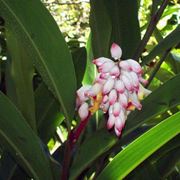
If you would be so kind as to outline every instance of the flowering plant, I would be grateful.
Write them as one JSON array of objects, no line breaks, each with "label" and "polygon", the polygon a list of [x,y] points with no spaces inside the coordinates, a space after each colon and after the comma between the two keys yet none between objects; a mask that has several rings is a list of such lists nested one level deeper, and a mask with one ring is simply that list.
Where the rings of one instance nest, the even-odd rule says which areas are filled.
[{"label": "flowering plant", "polygon": [[[85,0],[0,0],[0,180],[19,180],[23,179],[46,180],[74,180],[89,179],[105,180],[128,179],[177,179],[179,175],[179,144],[180,116],[179,107],[180,103],[179,88],[180,77],[179,50],[180,27],[178,23],[178,16],[179,4],[174,0],[152,1],[112,0]],[[62,20],[67,19],[67,23],[58,23],[62,25],[69,25],[77,27],[78,34],[65,26],[61,30],[66,32],[61,33],[53,17],[51,17],[62,11]],[[91,23],[87,23],[88,19],[84,20],[79,16],[88,17]],[[71,21],[72,14],[76,14],[73,21]],[[86,35],[90,30],[88,41]],[[91,16],[87,15],[89,9]],[[81,32],[83,26],[85,31]],[[64,13],[63,8],[68,12]],[[55,16],[56,20],[61,19]],[[107,132],[112,129],[112,133]],[[51,11],[52,15],[46,8]]]},{"label": "flowering plant", "polygon": [[[115,132],[117,136],[120,136],[122,130],[125,125],[125,122],[129,113],[136,108],[141,111],[142,106],[139,101],[145,96],[150,95],[150,91],[144,88],[141,83],[146,84],[148,81],[142,78],[142,69],[139,63],[134,60],[130,59],[126,60],[121,60],[122,52],[121,48],[117,44],[113,43],[111,47],[111,55],[114,61],[110,59],[103,57],[98,58],[92,61],[98,68],[98,74],[93,84],[93,85],[82,86],[77,92],[76,105],[80,117],[82,121],[89,117],[89,113],[91,114],[95,113],[100,108],[104,113],[108,113],[107,129],[110,129],[114,127]],[[89,99],[90,101],[88,105],[88,103]]]}]

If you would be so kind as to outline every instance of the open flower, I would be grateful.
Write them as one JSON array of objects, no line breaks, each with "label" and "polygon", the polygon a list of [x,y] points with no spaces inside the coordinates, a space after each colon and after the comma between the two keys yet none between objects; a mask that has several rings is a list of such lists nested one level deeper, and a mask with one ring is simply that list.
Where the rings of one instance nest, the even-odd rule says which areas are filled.
[{"label": "open flower", "polygon": [[108,113],[109,117],[107,121],[107,128],[110,129],[114,128],[114,130],[117,136],[120,136],[125,124],[129,112],[135,109],[141,110],[142,106],[140,101],[144,97],[150,94],[151,92],[143,87],[142,84],[146,85],[147,80],[143,79],[142,74],[142,69],[139,63],[132,59],[121,60],[122,50],[117,44],[113,43],[110,50],[112,58],[116,61],[103,57],[98,58],[92,61],[97,67],[99,72],[93,84],[81,87],[77,92],[76,107],[80,116],[81,120],[88,118],[90,112],[92,114],[101,109],[104,113]]}]

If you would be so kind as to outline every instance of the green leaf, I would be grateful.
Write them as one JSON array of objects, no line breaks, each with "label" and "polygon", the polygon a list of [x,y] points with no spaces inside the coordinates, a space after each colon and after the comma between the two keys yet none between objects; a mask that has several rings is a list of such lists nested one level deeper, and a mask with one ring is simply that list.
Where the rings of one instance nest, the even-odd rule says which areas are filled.
[{"label": "green leaf", "polygon": [[[180,104],[180,100],[179,91],[177,87],[177,84],[179,84],[180,78],[180,74],[168,81],[163,85],[156,90],[146,98],[143,102],[143,107],[141,111],[136,111],[130,114],[127,120],[126,125],[124,131],[123,129],[122,139],[119,140],[105,129],[100,130],[95,133],[87,139],[84,142],[80,147],[77,157],[73,163],[71,174],[70,178],[71,177],[75,178],[76,177],[95,160],[101,155],[103,154],[118,142],[119,143],[123,142],[125,141],[127,136],[143,124],[144,124],[150,119],[164,112],[170,108]],[[108,142],[102,143],[104,139],[110,139],[106,141]],[[149,110],[149,107],[151,107],[151,110]],[[94,148],[89,148],[92,147]]]},{"label": "green leaf", "polygon": [[92,47],[94,58],[97,58],[102,56],[107,57],[109,54],[109,48],[110,44],[111,32],[112,29],[111,24],[107,11],[106,7],[104,3],[104,0],[100,0],[96,1],[92,0],[90,2],[91,7],[90,18],[90,24],[92,35]]},{"label": "green leaf", "polygon": [[83,48],[80,48],[76,50],[73,52],[72,53],[73,61],[75,69],[77,82],[77,88],[80,88],[82,84],[82,82],[84,75],[86,67],[86,63],[87,55],[85,47],[81,47]]},{"label": "green leaf", "polygon": [[6,27],[6,31],[13,32],[16,37],[22,44],[26,48],[26,52],[30,55],[31,59],[34,63],[36,68],[49,88],[50,88],[57,97],[60,103],[66,118],[68,124],[68,120],[72,119],[74,112],[74,100],[76,87],[76,83],[75,72],[72,60],[71,54],[70,54],[64,39],[61,34],[58,27],[53,18],[43,5],[39,0],[33,0],[29,1],[23,0],[18,0],[14,1],[8,0],[0,0],[0,14],[5,20]]},{"label": "green leaf", "polygon": [[41,83],[37,89],[36,88],[35,95],[36,111],[37,127],[39,135],[42,141],[46,144],[54,134],[56,130],[56,128],[64,119],[64,117],[62,113],[61,112],[60,106],[58,102],[51,92],[51,91],[48,90],[46,85],[43,83]]},{"label": "green leaf", "polygon": [[174,76],[174,72],[173,74],[170,70],[169,72],[166,68],[160,68],[156,75],[157,79],[158,79],[162,82],[164,82],[168,80]]},{"label": "green leaf", "polygon": [[87,55],[87,59],[86,68],[83,80],[83,85],[90,84],[92,84],[95,78],[96,72],[96,66],[93,64],[92,63],[93,58],[92,45],[92,33],[90,33],[86,46]]},{"label": "green leaf", "polygon": [[27,123],[23,116],[22,115],[16,108],[7,98],[6,96],[1,93],[0,94],[0,128],[1,126],[0,133],[0,143],[13,157],[28,174],[35,179],[39,180],[44,179],[52,179],[52,176],[49,161],[43,149],[43,147],[39,139]]},{"label": "green leaf", "polygon": [[[179,148],[180,144],[179,140],[180,136],[180,134],[178,135],[169,141],[154,153],[142,163],[131,172],[125,179],[130,179],[128,178],[135,179],[144,179],[148,177],[150,177],[150,179],[159,179],[161,176],[161,180],[163,176],[162,174],[168,173],[167,169],[169,169],[173,168],[173,164],[175,163],[174,158],[172,162],[169,158],[169,162],[170,163],[163,163],[164,156],[170,158],[172,157],[172,158],[176,157],[176,160],[178,160],[177,151],[178,153],[177,149]],[[164,172],[160,175],[160,171],[158,171],[157,166],[157,162],[160,166],[160,168],[162,168]],[[160,165],[159,163],[160,161]],[[175,152],[177,153],[174,153]]]},{"label": "green leaf", "polygon": [[126,147],[119,153],[113,159],[100,174],[97,179],[122,179],[137,166],[157,150],[180,132],[180,125],[179,120],[180,116],[180,112],[168,118],[151,129],[138,138]]},{"label": "green leaf", "polygon": [[174,46],[180,42],[179,38],[176,38],[180,36],[180,24],[176,29],[167,36],[161,41],[160,41],[158,45],[154,47],[154,48],[148,55],[143,58],[143,62],[142,63],[143,65],[146,64],[156,57],[158,55],[159,55],[170,48],[174,47]]},{"label": "green leaf", "polygon": [[[176,59],[173,53],[171,52],[167,57],[165,61],[171,68],[174,73],[177,74],[180,72],[180,64]],[[163,36],[162,36],[160,31],[156,28],[154,32],[155,37],[158,42],[158,43],[162,41],[163,40]]]},{"label": "green leaf", "polygon": [[127,58],[131,58],[134,53],[141,38],[140,31],[138,16],[138,1],[126,0],[112,0],[114,1],[105,0],[105,1],[112,24],[112,26],[111,43],[115,42],[121,46],[122,50],[122,55],[124,59]]},{"label": "green leaf", "polygon": [[28,122],[31,127],[36,131],[35,109],[35,107],[32,80],[34,72],[33,65],[30,56],[31,55],[26,52],[26,47],[22,45],[22,42],[18,40],[14,34],[14,33],[9,30],[6,34],[7,42],[7,47],[11,57],[7,60],[9,61],[10,60],[9,66],[10,74],[8,75],[11,79],[9,83],[12,81],[14,86],[12,87],[11,85],[11,91],[14,91],[16,99],[13,101],[21,111],[23,115]]},{"label": "green leaf", "polygon": [[170,173],[177,163],[180,162],[180,147],[177,148],[170,151],[158,160],[155,165],[156,168],[159,172],[163,178],[167,177],[169,173]]}]

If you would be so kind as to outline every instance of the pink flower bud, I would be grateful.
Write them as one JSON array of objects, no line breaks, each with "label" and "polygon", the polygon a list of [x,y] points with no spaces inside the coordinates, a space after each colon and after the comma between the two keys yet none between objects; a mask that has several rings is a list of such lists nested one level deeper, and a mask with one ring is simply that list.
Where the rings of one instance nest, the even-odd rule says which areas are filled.
[{"label": "pink flower bud", "polygon": [[91,87],[92,86],[88,85],[86,86],[82,86],[78,91],[77,89],[77,94],[79,98],[80,101],[83,102],[89,99],[88,98],[86,95],[86,94]]},{"label": "pink flower bud", "polygon": [[145,78],[139,77],[139,81],[145,85],[148,83],[148,80],[143,79]]},{"label": "pink flower bud", "polygon": [[113,114],[113,105],[110,105],[109,108],[108,112],[110,117],[111,114]]},{"label": "pink flower bud", "polygon": [[125,122],[118,116],[117,118],[116,116],[115,124],[115,128],[120,132],[121,132],[124,126]]},{"label": "pink flower bud", "polygon": [[104,84],[105,83],[105,79],[101,78],[101,74],[100,74],[96,77],[95,82],[96,82],[100,84]]},{"label": "pink flower bud", "polygon": [[129,72],[129,73],[132,79],[133,85],[136,89],[139,89],[139,83],[140,85],[139,80],[137,74],[134,72],[133,71]]},{"label": "pink flower bud", "polygon": [[116,65],[111,69],[110,74],[112,76],[118,77],[120,74],[120,70],[118,66]]},{"label": "pink flower bud", "polygon": [[123,94],[119,94],[119,96],[118,100],[121,105],[123,108],[127,108],[128,104],[128,97],[124,94],[126,93],[121,93]]},{"label": "pink flower bud", "polygon": [[[133,81],[133,77],[131,76],[131,72],[122,70],[121,72],[122,74],[123,75],[127,77],[131,85],[132,89],[133,92],[134,90],[134,85],[135,85]],[[139,85],[139,81],[137,77],[137,79]],[[136,75],[136,74],[135,73],[135,75]]]},{"label": "pink flower bud", "polygon": [[102,90],[102,85],[98,83],[95,83],[87,93],[87,95],[94,97]]},{"label": "pink flower bud", "polygon": [[79,116],[81,120],[84,120],[88,117],[89,113],[89,109],[87,108],[89,108],[87,103],[85,101],[80,107],[78,111]]},{"label": "pink flower bud", "polygon": [[77,95],[76,100],[76,111],[78,107],[79,109],[79,105],[80,106],[82,102],[81,102],[79,97]]},{"label": "pink flower bud", "polygon": [[115,59],[120,59],[122,55],[122,51],[120,47],[115,43],[113,43],[110,50],[111,54],[111,56]]},{"label": "pink flower bud", "polygon": [[132,80],[127,77],[128,76],[122,75],[121,78],[127,90],[131,91],[132,92],[134,90],[133,85],[131,81]]},{"label": "pink flower bud", "polygon": [[109,73],[100,73],[100,78],[105,79],[105,80],[109,78]]},{"label": "pink flower bud", "polygon": [[113,127],[116,119],[113,114],[111,114],[108,119],[107,124],[107,128],[110,129]]},{"label": "pink flower bud", "polygon": [[100,108],[102,109],[105,114],[108,110],[109,108],[109,102],[107,102],[102,104],[101,104]]},{"label": "pink flower bud", "polygon": [[130,93],[129,96],[129,98],[133,105],[139,110],[141,110],[142,106],[139,101],[136,93]]},{"label": "pink flower bud", "polygon": [[121,110],[121,106],[119,102],[116,102],[113,106],[113,114],[115,117],[119,116]]},{"label": "pink flower bud", "polygon": [[121,118],[123,125],[125,125],[125,122],[127,118],[126,110],[121,110],[119,117]]},{"label": "pink flower bud", "polygon": [[104,104],[108,102],[109,98],[108,95],[105,95],[103,98],[102,102],[104,103]]},{"label": "pink flower bud", "polygon": [[123,93],[125,91],[125,87],[123,81],[121,80],[116,80],[115,83],[115,89],[116,89],[118,93]]},{"label": "pink flower bud", "polygon": [[122,70],[130,71],[131,69],[131,65],[126,61],[120,61],[119,64],[120,68],[124,69]]},{"label": "pink flower bud", "polygon": [[115,129],[115,133],[119,138],[121,134],[121,131],[119,131],[115,126],[114,131]]},{"label": "pink flower bud", "polygon": [[127,61],[130,65],[132,70],[136,73],[141,74],[142,73],[142,69],[140,65],[137,61],[130,59],[127,60]]},{"label": "pink flower bud", "polygon": [[103,90],[103,94],[108,94],[114,86],[114,84],[115,80],[111,78],[109,78],[104,85]]},{"label": "pink flower bud", "polygon": [[99,72],[104,73],[106,73],[110,71],[114,66],[115,65],[113,61],[109,62],[107,62],[103,64],[99,67]]},{"label": "pink flower bud", "polygon": [[112,89],[109,94],[109,104],[112,105],[116,102],[117,98],[117,93],[115,89]]},{"label": "pink flower bud", "polygon": [[99,57],[101,58],[94,59],[92,62],[92,63],[98,65],[96,66],[100,66],[106,62],[110,62],[113,61],[109,59],[104,57]]}]

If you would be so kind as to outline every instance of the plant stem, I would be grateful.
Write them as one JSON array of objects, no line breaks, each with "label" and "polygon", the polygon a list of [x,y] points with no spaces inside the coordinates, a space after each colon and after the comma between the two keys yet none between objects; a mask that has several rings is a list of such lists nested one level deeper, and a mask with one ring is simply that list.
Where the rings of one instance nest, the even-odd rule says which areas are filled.
[{"label": "plant stem", "polygon": [[171,48],[165,51],[165,52],[155,67],[148,80],[148,82],[145,87],[148,88],[148,87],[152,81],[154,77],[160,68],[163,62],[169,53],[171,49]]},{"label": "plant stem", "polygon": [[154,15],[152,15],[151,19],[146,31],[144,36],[142,40],[140,42],[133,57],[133,59],[138,60],[140,57],[145,48],[147,43],[149,40],[149,39],[151,36],[155,28],[163,13],[166,7],[169,2],[169,0],[164,0],[160,7]]},{"label": "plant stem", "polygon": [[65,153],[64,152],[63,168],[61,179],[64,180],[68,180],[69,173],[69,169],[72,153],[75,143],[77,142],[79,138],[86,126],[90,118],[91,114],[90,111],[88,116],[85,120],[81,121],[77,128],[69,132],[68,138],[66,142]]}]

